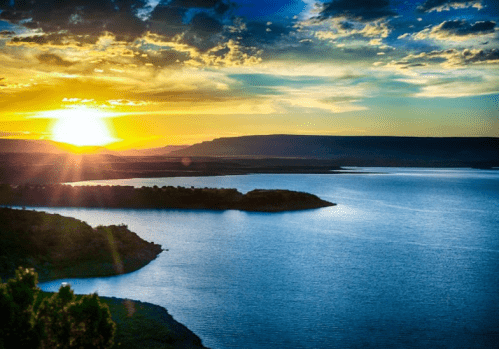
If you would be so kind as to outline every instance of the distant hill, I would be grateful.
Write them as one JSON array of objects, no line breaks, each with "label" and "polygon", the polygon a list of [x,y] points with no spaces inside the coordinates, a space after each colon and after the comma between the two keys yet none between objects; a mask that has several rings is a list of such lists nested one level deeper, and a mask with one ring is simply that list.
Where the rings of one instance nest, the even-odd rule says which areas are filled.
[{"label": "distant hill", "polygon": [[338,160],[342,165],[375,166],[405,165],[410,166],[483,166],[488,167],[499,164],[499,138],[481,137],[483,138],[467,137],[439,138],[421,137],[331,136],[273,135],[264,136],[248,136],[229,138],[221,138],[197,144],[184,149],[172,152],[171,156],[196,157],[250,157],[267,158],[271,157],[286,158],[308,158]]},{"label": "distant hill", "polygon": [[116,151],[110,153],[121,156],[165,156],[175,151],[184,149],[190,146],[188,145],[180,145],[178,146],[168,146],[156,148],[142,149],[133,149],[121,151]]},{"label": "distant hill", "polygon": [[69,146],[65,144],[49,140],[34,140],[12,139],[0,139],[0,153],[33,153],[56,154],[62,154],[78,152],[94,154],[124,156],[165,156],[174,151],[180,150],[189,147],[188,145],[168,146],[146,149],[132,149],[120,151],[118,150],[110,150],[101,146]]},{"label": "distant hill", "polygon": [[58,147],[56,142],[45,140],[33,140],[11,139],[0,139],[0,153],[39,153],[60,154],[65,152],[62,149]]}]

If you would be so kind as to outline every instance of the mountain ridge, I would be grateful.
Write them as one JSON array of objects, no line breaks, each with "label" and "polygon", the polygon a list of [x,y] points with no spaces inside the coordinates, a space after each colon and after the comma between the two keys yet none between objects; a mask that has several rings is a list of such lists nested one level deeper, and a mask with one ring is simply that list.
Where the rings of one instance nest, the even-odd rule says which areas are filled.
[{"label": "mountain ridge", "polygon": [[451,164],[483,163],[496,162],[499,157],[499,138],[487,137],[414,137],[392,136],[319,136],[297,135],[267,135],[263,136],[248,136],[219,138],[214,140],[200,143],[184,149],[172,152],[169,156],[206,157],[256,157],[307,158],[345,160],[350,165],[356,162],[360,165],[370,162],[374,164],[389,163],[390,161],[403,162],[424,163],[445,162]]}]

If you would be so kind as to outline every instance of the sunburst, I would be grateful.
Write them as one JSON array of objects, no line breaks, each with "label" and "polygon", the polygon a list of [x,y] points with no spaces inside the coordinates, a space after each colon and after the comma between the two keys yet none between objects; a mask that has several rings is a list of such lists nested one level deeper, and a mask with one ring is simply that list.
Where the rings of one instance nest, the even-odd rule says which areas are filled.
[{"label": "sunburst", "polygon": [[113,136],[109,127],[105,119],[109,117],[109,113],[101,110],[84,107],[75,107],[72,108],[57,110],[50,112],[50,116],[57,120],[52,130],[52,140],[77,146],[102,146],[118,141]]}]

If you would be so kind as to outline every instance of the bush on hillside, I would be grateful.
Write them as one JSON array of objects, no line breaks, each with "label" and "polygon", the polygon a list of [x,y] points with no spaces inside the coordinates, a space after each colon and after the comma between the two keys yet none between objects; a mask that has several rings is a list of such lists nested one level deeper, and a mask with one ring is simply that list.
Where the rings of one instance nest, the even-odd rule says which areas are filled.
[{"label": "bush on hillside", "polygon": [[47,349],[61,349],[86,348],[107,349],[113,345],[116,326],[111,317],[108,306],[101,303],[96,293],[76,298],[69,285],[62,285],[58,292],[49,297],[44,297],[37,286],[38,275],[34,270],[19,267],[14,278],[0,284],[0,317],[2,324],[0,328],[0,349],[16,349],[20,348]]}]

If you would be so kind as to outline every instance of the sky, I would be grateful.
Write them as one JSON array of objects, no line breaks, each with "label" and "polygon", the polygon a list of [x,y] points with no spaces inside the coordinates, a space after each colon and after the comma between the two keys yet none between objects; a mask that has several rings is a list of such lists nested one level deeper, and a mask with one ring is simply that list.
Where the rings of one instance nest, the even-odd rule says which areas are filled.
[{"label": "sky", "polygon": [[247,0],[31,0],[0,0],[0,138],[53,140],[81,145],[106,145],[114,149],[143,148],[196,143],[216,138],[258,134],[375,135],[439,137],[456,136],[499,136],[499,5],[497,0],[332,0],[251,1]]}]

